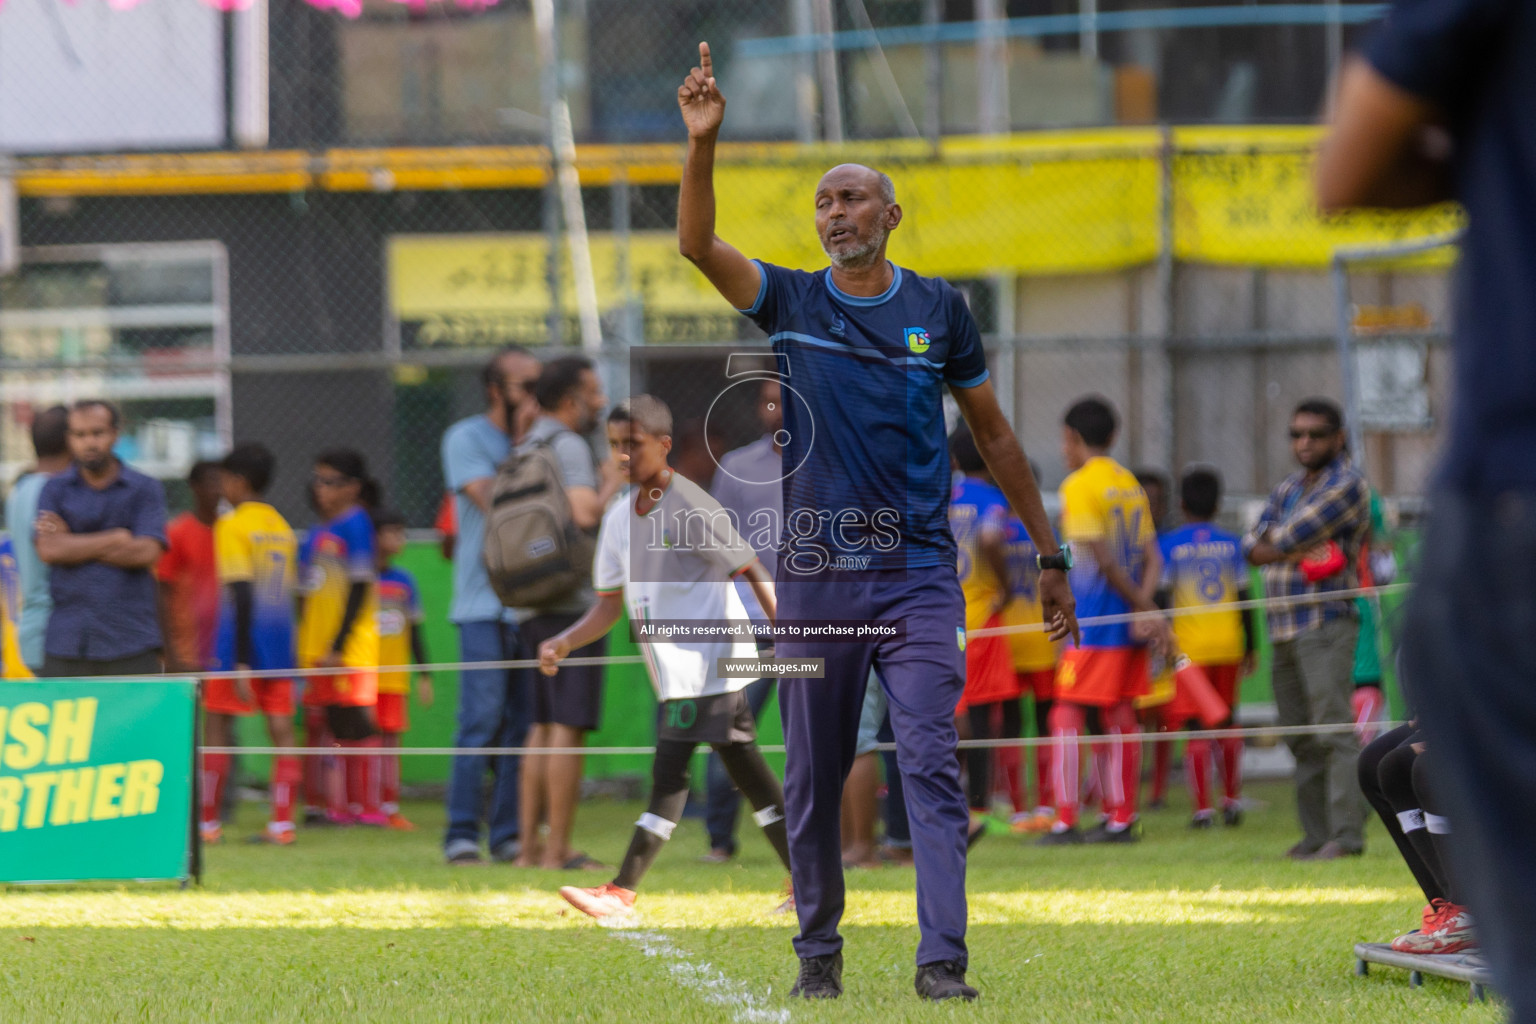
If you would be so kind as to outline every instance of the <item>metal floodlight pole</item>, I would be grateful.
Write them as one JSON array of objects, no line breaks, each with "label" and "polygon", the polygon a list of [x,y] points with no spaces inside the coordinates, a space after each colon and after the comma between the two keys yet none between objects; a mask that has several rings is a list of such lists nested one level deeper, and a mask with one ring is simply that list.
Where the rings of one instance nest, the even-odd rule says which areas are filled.
[{"label": "metal floodlight pole", "polygon": [[547,344],[558,347],[563,335],[563,313],[561,297],[561,273],[560,160],[557,133],[557,107],[560,94],[559,81],[558,19],[554,0],[532,0],[540,78],[540,102],[545,121],[544,142],[548,152],[549,176],[545,186],[542,224],[548,248],[546,259],[546,282],[549,300],[547,320]]}]

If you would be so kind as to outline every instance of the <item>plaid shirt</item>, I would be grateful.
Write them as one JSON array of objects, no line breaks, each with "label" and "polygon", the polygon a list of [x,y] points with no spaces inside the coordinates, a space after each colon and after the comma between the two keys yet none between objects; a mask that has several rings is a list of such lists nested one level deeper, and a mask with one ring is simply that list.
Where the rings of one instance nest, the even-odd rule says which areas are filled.
[{"label": "plaid shirt", "polygon": [[[1296,561],[1286,560],[1262,567],[1262,577],[1267,597],[1285,597],[1348,590],[1358,586],[1357,567],[1361,548],[1368,535],[1370,519],[1369,486],[1346,452],[1341,454],[1308,486],[1305,471],[1299,471],[1282,482],[1272,493],[1255,528],[1242,540],[1245,556],[1260,540],[1267,540],[1286,555],[1299,554],[1332,540],[1342,548],[1346,562],[1344,570],[1312,584],[1306,581]],[[1275,607],[1266,613],[1271,641],[1284,642],[1335,618],[1355,616],[1354,601],[1346,600]]]}]

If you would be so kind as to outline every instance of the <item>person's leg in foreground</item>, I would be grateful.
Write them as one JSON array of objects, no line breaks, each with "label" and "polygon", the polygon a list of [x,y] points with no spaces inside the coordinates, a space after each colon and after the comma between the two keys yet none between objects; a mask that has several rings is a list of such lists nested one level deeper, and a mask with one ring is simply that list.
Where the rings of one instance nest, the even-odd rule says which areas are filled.
[{"label": "person's leg in foreground", "polygon": [[1493,987],[1507,999],[1513,1024],[1536,1023],[1536,949],[1528,940],[1536,921],[1536,880],[1530,871],[1530,850],[1536,841],[1536,729],[1536,626],[1536,501],[1528,494],[1513,492],[1487,498],[1444,491],[1436,496],[1404,628],[1403,680],[1437,763],[1435,794],[1450,814],[1451,871],[1462,884],[1466,903],[1477,920],[1479,940],[1493,973]]},{"label": "person's leg in foreground", "polygon": [[876,669],[885,685],[912,834],[920,934],[915,985],[918,994],[932,1000],[975,999],[978,992],[964,981],[968,964],[965,877],[969,816],[959,775],[953,709],[963,692],[965,663],[956,626],[963,622],[964,604],[954,572],[910,569],[890,580],[882,588],[878,619],[904,622],[905,637],[881,641],[876,651]]}]

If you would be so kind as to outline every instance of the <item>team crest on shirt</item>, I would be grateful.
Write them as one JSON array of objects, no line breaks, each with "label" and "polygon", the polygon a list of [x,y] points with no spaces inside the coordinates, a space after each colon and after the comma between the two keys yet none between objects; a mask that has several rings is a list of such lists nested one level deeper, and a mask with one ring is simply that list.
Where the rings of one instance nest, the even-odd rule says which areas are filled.
[{"label": "team crest on shirt", "polygon": [[904,329],[904,336],[906,345],[914,354],[923,354],[930,348],[931,340],[927,329],[922,327],[909,327]]}]

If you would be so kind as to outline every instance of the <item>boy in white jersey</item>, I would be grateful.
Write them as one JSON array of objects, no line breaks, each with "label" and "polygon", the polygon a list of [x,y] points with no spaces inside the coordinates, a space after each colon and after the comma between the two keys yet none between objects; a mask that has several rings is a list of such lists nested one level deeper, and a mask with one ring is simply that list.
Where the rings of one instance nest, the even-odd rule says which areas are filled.
[{"label": "boy in white jersey", "polygon": [[[733,529],[729,515],[707,492],[667,468],[673,417],[664,402],[644,394],[620,404],[610,414],[607,427],[610,444],[631,487],[610,506],[601,523],[593,574],[598,602],[572,626],[539,646],[540,669],[551,676],[569,653],[606,634],[626,608],[634,624],[686,620],[692,627],[750,622],[732,581],[739,576],[747,581],[770,621],[777,617],[774,588],[754,549]],[[650,804],[639,820],[619,872],[611,883],[591,888],[567,886],[559,894],[578,909],[598,919],[625,912],[634,905],[637,886],[681,816],[688,794],[689,763],[698,742],[708,743],[719,755],[731,779],[752,804],[758,822],[788,871],[789,863],[781,786],[755,745],[755,722],[742,690],[755,679],[754,673],[723,674],[721,661],[756,662],[757,646],[749,635],[732,638],[674,639],[641,637],[640,645],[660,704]]]}]

